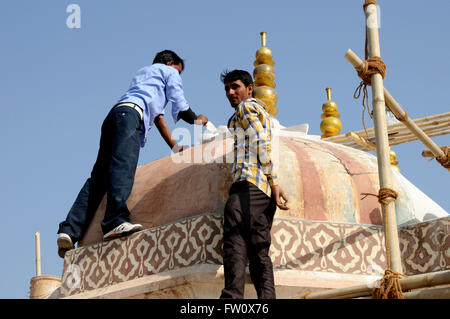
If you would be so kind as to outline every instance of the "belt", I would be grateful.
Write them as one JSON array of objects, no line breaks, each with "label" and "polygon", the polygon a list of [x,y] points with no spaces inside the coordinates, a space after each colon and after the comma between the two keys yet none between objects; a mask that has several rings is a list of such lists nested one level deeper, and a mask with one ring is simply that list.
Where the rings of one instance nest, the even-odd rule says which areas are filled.
[{"label": "belt", "polygon": [[120,103],[114,106],[115,107],[123,106],[127,106],[132,108],[136,110],[139,114],[142,121],[143,119],[143,110],[137,105],[133,103],[125,102],[124,103]]}]

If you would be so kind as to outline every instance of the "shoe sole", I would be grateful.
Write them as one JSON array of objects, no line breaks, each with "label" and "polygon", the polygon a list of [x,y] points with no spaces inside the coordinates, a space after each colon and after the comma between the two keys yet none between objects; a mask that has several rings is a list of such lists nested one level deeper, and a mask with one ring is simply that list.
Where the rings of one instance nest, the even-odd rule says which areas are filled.
[{"label": "shoe sole", "polygon": [[140,231],[144,229],[141,227],[137,227],[135,228],[125,232],[112,234],[107,237],[103,237],[104,241],[108,241],[119,238],[127,236]]},{"label": "shoe sole", "polygon": [[58,251],[58,255],[62,258],[64,258],[67,251],[68,251],[74,248],[73,243],[67,238],[58,238],[57,241]]},{"label": "shoe sole", "polygon": [[58,248],[68,249],[72,249],[73,247],[73,245],[70,239],[64,238],[58,238],[57,242]]},{"label": "shoe sole", "polygon": [[58,248],[58,253],[59,257],[64,258],[65,258],[65,254],[71,249],[62,248]]}]

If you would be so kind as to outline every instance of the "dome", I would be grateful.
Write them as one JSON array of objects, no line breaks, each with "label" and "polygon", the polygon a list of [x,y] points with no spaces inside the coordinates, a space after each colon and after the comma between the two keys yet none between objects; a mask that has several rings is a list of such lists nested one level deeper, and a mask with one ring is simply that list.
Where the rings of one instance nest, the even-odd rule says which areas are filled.
[{"label": "dome", "polygon": [[[322,141],[320,137],[307,134],[296,129],[282,128],[278,123],[273,145],[274,162],[276,166],[281,186],[289,198],[290,211],[277,210],[274,218],[317,221],[358,225],[382,225],[381,209],[376,197],[370,195],[363,199],[361,193],[378,194],[379,185],[376,157],[368,153],[338,144]],[[222,214],[232,182],[231,171],[233,138],[222,134],[190,149],[180,154],[174,154],[141,166],[137,169],[134,187],[128,201],[132,222],[142,224],[145,229],[166,224],[186,218],[204,214]],[[394,188],[399,195],[396,203],[397,225],[404,226],[435,218],[445,217],[449,214],[413,185],[403,176],[393,169]],[[105,199],[101,204],[82,241],[80,246],[102,241],[100,222],[104,215]],[[226,128],[219,127],[223,133]]]}]

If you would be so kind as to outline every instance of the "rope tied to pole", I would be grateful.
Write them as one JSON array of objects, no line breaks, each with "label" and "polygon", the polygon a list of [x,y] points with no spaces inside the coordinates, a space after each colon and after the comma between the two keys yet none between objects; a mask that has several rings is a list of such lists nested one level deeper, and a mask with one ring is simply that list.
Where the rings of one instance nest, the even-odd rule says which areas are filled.
[{"label": "rope tied to pole", "polygon": [[440,146],[441,150],[444,152],[444,156],[440,157],[436,157],[436,159],[443,167],[449,169],[450,171],[450,147],[448,146]]},{"label": "rope tied to pole", "polygon": [[363,5],[363,9],[365,10],[367,6],[373,4],[373,5],[377,5],[378,7],[378,4],[376,0],[365,0],[365,3]]},{"label": "rope tied to pole", "polygon": [[370,110],[369,97],[368,93],[367,86],[371,86],[372,75],[376,74],[380,74],[384,80],[386,72],[386,66],[384,62],[379,56],[374,56],[365,60],[362,66],[356,69],[358,75],[362,80],[356,89],[353,97],[358,100],[363,90],[362,107],[363,105],[362,120],[363,124],[367,137],[368,135],[367,130],[365,124],[365,114],[366,108],[369,115],[372,119],[372,115]]},{"label": "rope tied to pole", "polygon": [[448,146],[441,146],[440,149],[443,155],[437,154],[428,149],[426,149],[422,152],[422,156],[425,157],[430,157],[430,162],[433,158],[435,159],[445,168],[449,171],[450,171],[450,147]]},{"label": "rope tied to pole", "polygon": [[378,198],[379,203],[383,205],[388,205],[392,202],[394,201],[398,198],[398,194],[395,190],[388,188],[380,188]]},{"label": "rope tied to pole", "polygon": [[[362,117],[363,126],[367,136],[368,135],[365,123],[365,114],[366,108],[370,117],[372,118],[369,101],[369,97],[368,93],[367,86],[371,86],[372,75],[376,74],[380,74],[384,80],[386,72],[386,66],[383,60],[379,56],[375,56],[368,58],[367,28],[366,28],[365,51],[365,60],[362,66],[356,68],[358,75],[362,80],[356,89],[353,96],[355,99],[359,99],[362,90],[363,94],[362,103],[363,108]],[[378,6],[377,0],[366,0],[363,6],[364,12],[369,5],[374,5]]]},{"label": "rope tied to pole", "polygon": [[395,201],[398,197],[398,193],[394,190],[389,188],[380,188],[378,195],[367,193],[360,194],[365,196],[360,199],[362,200],[369,196],[374,196],[378,198],[378,202],[384,207],[385,217],[384,219],[386,255],[387,263],[387,268],[383,277],[380,282],[380,288],[374,287],[372,293],[372,297],[375,299],[403,299],[402,290],[399,279],[406,276],[400,273],[394,271],[390,269],[391,261],[390,242],[388,228],[388,213],[389,215],[388,207],[390,203]]},{"label": "rope tied to pole", "polygon": [[395,272],[390,269],[387,269],[383,277],[380,282],[380,287],[378,288],[374,287],[372,293],[372,297],[375,299],[404,299],[402,292],[402,289],[400,283],[400,279],[406,277],[406,276],[399,273]]}]

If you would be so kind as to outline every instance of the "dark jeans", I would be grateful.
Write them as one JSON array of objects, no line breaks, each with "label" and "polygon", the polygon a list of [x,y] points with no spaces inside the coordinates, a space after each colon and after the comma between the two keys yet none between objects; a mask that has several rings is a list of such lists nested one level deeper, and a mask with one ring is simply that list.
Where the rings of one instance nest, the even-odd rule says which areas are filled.
[{"label": "dark jeans", "polygon": [[246,181],[240,181],[233,184],[230,190],[230,196],[226,204],[224,214],[224,236],[223,240],[225,285],[220,298],[233,298],[242,299],[244,294],[246,262],[248,257],[250,275],[259,299],[275,299],[275,294],[273,268],[271,260],[268,254],[271,242],[270,232],[277,203],[253,184]]},{"label": "dark jeans", "polygon": [[74,243],[80,240],[84,234],[106,192],[107,195],[107,204],[104,218],[100,225],[104,234],[126,221],[130,221],[129,217],[130,213],[127,206],[126,201],[131,193],[140,150],[140,136],[143,129],[143,123],[138,112],[132,108],[125,106],[113,107],[102,124],[99,152],[90,176],[84,184],[67,216],[65,221],[60,223],[58,233],[65,233],[69,235]]}]

